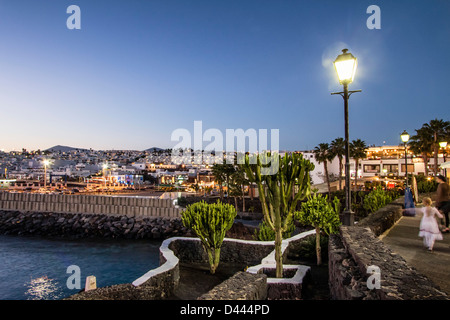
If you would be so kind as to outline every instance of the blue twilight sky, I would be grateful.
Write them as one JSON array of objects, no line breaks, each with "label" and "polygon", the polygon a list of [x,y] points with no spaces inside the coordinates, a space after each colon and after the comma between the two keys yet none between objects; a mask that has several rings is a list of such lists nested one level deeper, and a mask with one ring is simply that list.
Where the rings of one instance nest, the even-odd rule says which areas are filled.
[{"label": "blue twilight sky", "polygon": [[[411,133],[433,118],[450,120],[450,0],[383,1],[225,0],[135,0],[128,1],[84,0],[9,0],[0,2],[0,108],[1,120],[0,150],[47,149],[57,144],[94,149],[144,149],[155,146],[172,148],[171,132],[182,127],[193,133],[194,121],[202,120],[203,129],[216,128],[225,134],[225,129],[280,129],[280,149],[305,150],[344,135],[343,98],[329,93],[342,90],[331,63],[344,47],[358,58],[358,71],[350,90],[363,89],[350,98],[350,139],[358,138],[375,145],[400,143],[399,134],[405,129]],[[68,30],[66,20],[71,16],[65,11],[73,3],[81,8],[81,30]],[[365,11],[373,3],[381,8],[381,29],[367,29],[366,21],[371,15]]]}]

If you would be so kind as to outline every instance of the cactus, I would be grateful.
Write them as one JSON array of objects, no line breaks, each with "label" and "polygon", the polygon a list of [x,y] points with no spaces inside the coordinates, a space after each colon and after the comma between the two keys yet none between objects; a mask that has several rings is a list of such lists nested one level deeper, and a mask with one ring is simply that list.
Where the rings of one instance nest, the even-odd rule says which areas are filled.
[{"label": "cactus", "polygon": [[328,235],[332,233],[336,233],[341,223],[339,219],[340,205],[339,199],[336,196],[331,204],[328,199],[320,194],[315,193],[311,196],[308,196],[308,200],[301,205],[301,210],[295,213],[295,219],[304,224],[310,225],[314,227],[316,232],[316,247],[317,265],[322,264],[320,241],[320,235],[321,231],[325,232]]},{"label": "cactus", "polygon": [[[274,241],[275,239],[275,234],[274,230],[267,225],[264,220],[259,225],[258,229],[254,231],[254,239],[260,241]],[[284,239],[290,238],[295,228],[293,221],[288,226],[287,230],[282,233],[283,240]]]},{"label": "cactus", "polygon": [[[298,201],[304,199],[310,192],[310,177],[309,173],[314,169],[314,165],[309,161],[303,158],[303,154],[286,154],[283,158],[278,154],[262,153],[257,155],[245,155],[245,161],[242,165],[244,168],[249,181],[257,184],[265,222],[275,233],[275,245],[276,277],[281,278],[283,274],[282,256],[281,251],[282,235],[292,223],[293,215]],[[298,186],[297,194],[294,191],[294,186]]]},{"label": "cactus", "polygon": [[210,270],[211,274],[214,274],[219,264],[220,258],[220,251],[226,232],[232,227],[236,214],[236,210],[231,204],[223,204],[218,201],[212,204],[207,204],[204,200],[187,206],[185,210],[181,212],[183,225],[188,228],[192,229],[199,238],[200,239],[204,249],[207,253],[210,266]]}]

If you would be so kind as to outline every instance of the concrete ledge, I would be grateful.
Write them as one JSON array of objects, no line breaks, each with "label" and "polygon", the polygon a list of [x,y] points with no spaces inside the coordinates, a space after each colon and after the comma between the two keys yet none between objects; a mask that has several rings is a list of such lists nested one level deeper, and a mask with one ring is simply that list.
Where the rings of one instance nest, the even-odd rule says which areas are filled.
[{"label": "concrete ledge", "polygon": [[[304,279],[311,269],[310,267],[302,265],[283,265],[284,277],[282,278],[267,277],[267,295],[269,299],[299,299],[302,295],[302,285]],[[274,273],[276,269],[276,263],[266,263],[248,268],[247,272],[254,274],[259,274]],[[293,276],[289,277],[289,273],[293,273]]]},{"label": "concrete ledge", "polygon": [[[207,262],[207,258],[199,239],[187,237],[172,237],[164,241],[160,247],[160,267],[149,271],[130,284],[124,284],[80,293],[69,298],[70,300],[93,299],[117,299],[123,289],[123,296],[119,299],[164,299],[172,294],[179,283],[180,276],[179,267],[180,262]],[[263,268],[270,269],[274,264],[274,241],[253,241],[225,238],[221,250],[221,262],[240,262],[245,265],[261,264]],[[248,292],[229,290],[225,292],[218,290],[222,287],[213,289],[213,291],[202,296],[201,299],[224,299],[228,300],[241,299],[265,299],[267,295],[267,276],[259,273],[243,275],[241,271],[221,288],[236,287],[236,281],[244,279],[246,288],[251,288]],[[288,239],[283,240],[283,256],[286,256],[291,243],[300,241],[316,232],[312,230],[300,234]],[[294,282],[298,283],[300,278],[303,279],[307,267],[301,266],[294,266],[298,270],[292,279],[276,279],[280,284],[291,286]],[[286,266],[287,270],[293,267]],[[270,283],[275,282],[270,279]]]}]

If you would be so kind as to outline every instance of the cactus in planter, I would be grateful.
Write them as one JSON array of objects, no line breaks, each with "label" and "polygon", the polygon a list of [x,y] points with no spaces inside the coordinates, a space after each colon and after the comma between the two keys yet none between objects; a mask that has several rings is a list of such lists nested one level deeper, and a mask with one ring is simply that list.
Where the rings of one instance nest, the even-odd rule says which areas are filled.
[{"label": "cactus in planter", "polygon": [[[276,277],[280,279],[283,275],[282,253],[281,253],[282,235],[292,223],[293,215],[296,209],[297,202],[304,199],[310,192],[310,171],[314,170],[314,165],[309,161],[303,158],[303,154],[286,154],[283,158],[278,154],[263,153],[256,155],[245,155],[245,161],[242,165],[249,181],[257,184],[265,222],[275,233],[275,245]],[[299,189],[295,192],[296,185]]]},{"label": "cactus in planter", "polygon": [[340,205],[339,199],[336,196],[331,204],[326,197],[315,192],[312,196],[308,196],[308,201],[301,203],[301,210],[295,213],[295,219],[304,224],[314,226],[316,233],[316,246],[317,266],[322,264],[320,240],[320,236],[321,232],[325,232],[328,236],[332,233],[336,233],[341,223],[339,219]]},{"label": "cactus in planter", "polygon": [[236,215],[236,210],[231,204],[223,204],[220,202],[209,204],[203,201],[201,201],[187,206],[185,210],[181,213],[183,225],[188,228],[192,229],[199,238],[200,239],[204,249],[207,253],[210,266],[210,270],[211,274],[214,274],[219,264],[220,258],[220,249],[222,245],[225,234],[232,226]]}]

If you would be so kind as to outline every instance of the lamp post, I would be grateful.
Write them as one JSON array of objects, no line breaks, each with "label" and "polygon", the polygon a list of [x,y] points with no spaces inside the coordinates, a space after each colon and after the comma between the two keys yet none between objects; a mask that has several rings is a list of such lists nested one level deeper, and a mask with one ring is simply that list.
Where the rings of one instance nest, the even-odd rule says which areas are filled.
[{"label": "lamp post", "polygon": [[50,161],[46,159],[46,160],[43,161],[44,167],[44,188],[46,189],[47,173],[47,166],[49,165]]},{"label": "lamp post", "polygon": [[407,142],[409,141],[410,135],[404,129],[404,132],[400,135],[401,139],[402,140],[404,144],[405,154],[405,180],[406,178],[405,187],[405,191],[407,187],[408,189],[408,180],[407,173],[408,175],[407,162]]},{"label": "lamp post", "polygon": [[106,171],[108,167],[108,166],[106,163],[102,165],[103,173],[104,184],[104,188],[106,188]]},{"label": "lamp post", "polygon": [[350,184],[349,139],[348,105],[348,101],[351,94],[357,92],[361,92],[361,90],[349,91],[348,86],[353,81],[357,66],[357,60],[351,53],[347,52],[349,49],[343,49],[341,53],[334,62],[334,66],[339,79],[339,83],[343,85],[343,92],[335,92],[330,94],[339,94],[343,97],[344,101],[345,136],[345,199],[344,224],[347,225],[353,225],[354,221],[354,214],[351,209],[351,188]]}]

